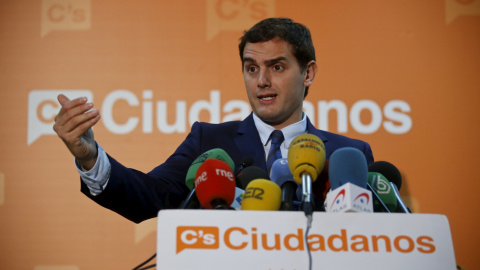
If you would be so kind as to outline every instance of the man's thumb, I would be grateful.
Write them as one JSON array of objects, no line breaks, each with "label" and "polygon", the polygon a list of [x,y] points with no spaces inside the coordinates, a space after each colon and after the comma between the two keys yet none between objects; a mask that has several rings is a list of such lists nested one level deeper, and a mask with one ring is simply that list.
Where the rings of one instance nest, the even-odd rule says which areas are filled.
[{"label": "man's thumb", "polygon": [[64,95],[63,94],[59,94],[57,97],[57,98],[59,102],[62,106],[66,105],[66,104],[71,101]]}]

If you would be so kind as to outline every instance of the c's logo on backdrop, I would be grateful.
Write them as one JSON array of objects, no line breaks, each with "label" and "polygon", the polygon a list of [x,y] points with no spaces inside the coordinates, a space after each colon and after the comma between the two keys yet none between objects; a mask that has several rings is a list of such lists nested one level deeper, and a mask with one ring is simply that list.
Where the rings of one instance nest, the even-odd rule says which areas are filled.
[{"label": "c's logo on backdrop", "polygon": [[91,4],[90,0],[42,0],[41,17],[41,37],[43,37],[53,30],[88,30],[91,26]]},{"label": "c's logo on backdrop", "polygon": [[447,25],[454,21],[457,17],[467,15],[480,15],[480,0],[446,0],[446,23]]},{"label": "c's logo on backdrop", "polygon": [[211,39],[221,31],[230,30],[238,30],[242,31],[258,22],[262,19],[269,17],[273,17],[274,13],[274,0],[207,0],[206,15],[207,13],[207,40]]},{"label": "c's logo on backdrop", "polygon": [[57,100],[57,96],[60,94],[66,94],[71,99],[82,97],[86,97],[91,103],[93,100],[93,94],[88,90],[34,90],[29,93],[28,104],[28,127],[27,144],[29,145],[41,136],[44,135],[51,135],[56,133],[53,131],[54,118],[60,109],[60,105]]}]

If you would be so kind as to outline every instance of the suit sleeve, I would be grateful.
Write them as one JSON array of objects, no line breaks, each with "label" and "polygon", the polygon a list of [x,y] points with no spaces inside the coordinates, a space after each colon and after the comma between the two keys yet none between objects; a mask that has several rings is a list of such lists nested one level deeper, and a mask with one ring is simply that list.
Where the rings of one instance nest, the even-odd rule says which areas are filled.
[{"label": "suit sleeve", "polygon": [[201,140],[202,129],[200,123],[195,123],[192,127],[191,131],[187,137],[172,155],[162,164],[158,166],[148,173],[144,173],[137,170],[126,167],[112,157],[108,155],[108,158],[111,164],[111,174],[108,183],[103,192],[96,196],[91,195],[87,186],[82,182],[81,191],[87,196],[102,206],[111,210],[134,222],[138,223],[144,220],[158,216],[158,210],[177,208],[186,197],[190,191],[185,183],[185,179],[188,169],[195,158],[202,153]]},{"label": "suit sleeve", "polygon": [[374,162],[374,159],[372,150],[369,144],[365,142],[365,143],[364,147],[363,152],[366,158],[367,162],[367,164],[370,164]]}]

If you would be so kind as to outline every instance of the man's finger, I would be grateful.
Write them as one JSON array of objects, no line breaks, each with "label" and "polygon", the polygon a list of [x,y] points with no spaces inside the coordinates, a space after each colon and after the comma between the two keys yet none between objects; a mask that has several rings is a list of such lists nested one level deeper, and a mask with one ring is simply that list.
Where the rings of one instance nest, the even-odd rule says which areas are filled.
[{"label": "man's finger", "polygon": [[64,95],[63,94],[59,94],[57,97],[57,98],[59,102],[62,106],[66,105],[70,100]]}]

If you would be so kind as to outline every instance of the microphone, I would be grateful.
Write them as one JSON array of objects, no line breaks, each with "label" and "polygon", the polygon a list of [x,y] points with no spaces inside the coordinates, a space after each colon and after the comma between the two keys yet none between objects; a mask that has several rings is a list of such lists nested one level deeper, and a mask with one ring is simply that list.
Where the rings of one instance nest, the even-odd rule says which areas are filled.
[{"label": "microphone", "polygon": [[196,194],[201,205],[206,209],[231,209],[230,206],[234,200],[235,196],[235,178],[229,165],[223,161],[215,159],[208,159],[200,165],[196,174],[195,185]]},{"label": "microphone", "polygon": [[327,195],[325,211],[330,212],[373,212],[373,206],[371,198],[371,192],[366,190],[368,179],[367,161],[363,153],[358,149],[351,147],[346,147],[335,150],[330,157],[329,164],[329,175],[331,190]]},{"label": "microphone", "polygon": [[302,209],[310,220],[314,209],[314,204],[312,200],[312,181],[315,181],[322,170],[324,166],[326,154],[324,145],[320,138],[312,134],[301,134],[293,139],[289,147],[288,156],[288,165],[295,181],[302,184]]},{"label": "microphone", "polygon": [[[389,212],[397,212],[397,200],[394,192],[393,187],[387,179],[382,174],[374,172],[368,172],[368,182],[378,195],[381,200],[387,208],[388,208]],[[382,207],[379,202],[375,200],[374,203],[374,208],[375,212],[382,212]]]},{"label": "microphone", "polygon": [[230,157],[224,150],[219,148],[215,148],[207,151],[197,157],[192,163],[187,172],[186,178],[185,182],[187,186],[191,191],[187,197],[180,206],[179,209],[196,209],[200,208],[200,206],[195,190],[194,186],[195,176],[200,166],[204,161],[208,159],[213,158],[225,161],[229,164],[232,169],[234,165],[233,161]]},{"label": "microphone", "polygon": [[368,167],[369,172],[376,172],[381,174],[385,176],[385,177],[390,183],[393,188],[393,193],[394,191],[397,201],[397,205],[401,206],[397,208],[397,213],[399,209],[404,213],[411,213],[411,212],[400,197],[399,190],[402,184],[402,179],[400,171],[392,164],[386,161],[378,161],[370,164]]},{"label": "microphone", "polygon": [[255,179],[268,179],[267,173],[262,169],[258,167],[254,166],[249,166],[251,167],[246,167],[238,172],[236,176],[236,189],[235,200],[231,206],[236,210],[240,210],[244,194],[244,191],[250,182]]},{"label": "microphone", "polygon": [[296,195],[297,183],[293,180],[293,176],[288,166],[288,159],[286,158],[276,159],[271,168],[270,179],[279,186],[280,186],[282,194],[281,201],[280,210],[285,211],[291,211],[295,210],[294,205],[294,199]]},{"label": "microphone", "polygon": [[377,161],[372,163],[368,166],[368,171],[371,172],[376,172],[380,173],[393,184],[395,184],[399,191],[402,185],[402,177],[400,172],[394,165],[389,162],[385,161]]},{"label": "microphone", "polygon": [[279,186],[275,183],[269,180],[265,179],[257,179],[250,182],[246,188],[245,191],[241,207],[242,210],[255,210],[274,211],[279,210],[281,202],[281,190]]},{"label": "microphone", "polygon": [[[330,182],[328,174],[329,168],[329,160],[327,159],[324,164],[323,170],[320,173],[317,178],[312,184],[312,188],[313,198],[319,201],[315,203],[315,204],[316,209],[314,210],[325,211],[324,206],[324,201],[325,203],[327,193],[330,189]],[[301,198],[302,196],[302,188],[303,187],[299,186],[296,191],[297,198]],[[316,208],[319,207],[319,209]]]},{"label": "microphone", "polygon": [[361,151],[355,148],[349,147],[343,147],[345,148],[340,148],[333,152],[330,158],[329,165],[329,177],[330,181],[331,189],[334,190],[347,183],[351,183],[357,186],[362,188],[366,188],[367,183],[368,179],[368,172],[366,159]]},{"label": "microphone", "polygon": [[248,185],[252,180],[257,179],[269,179],[268,175],[265,170],[261,169],[260,167],[254,166],[249,166],[240,171],[236,176],[237,187],[238,187],[245,190]]},{"label": "microphone", "polygon": [[[247,157],[242,160],[242,161],[239,165],[235,172],[235,176],[237,177],[241,172],[244,169],[252,165],[253,163],[253,158],[251,157]],[[237,187],[241,188],[241,187],[237,181]]]},{"label": "microphone", "polygon": [[233,172],[235,166],[233,161],[227,153],[223,149],[219,148],[215,148],[207,151],[202,154],[195,159],[192,163],[187,172],[186,179],[186,185],[191,191],[194,187],[194,183],[196,174],[198,169],[202,164],[204,162],[209,159],[215,159],[223,161],[227,163],[230,167]]}]

